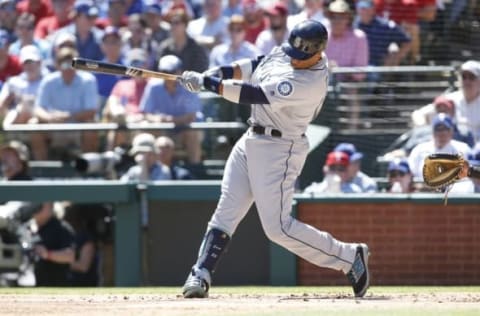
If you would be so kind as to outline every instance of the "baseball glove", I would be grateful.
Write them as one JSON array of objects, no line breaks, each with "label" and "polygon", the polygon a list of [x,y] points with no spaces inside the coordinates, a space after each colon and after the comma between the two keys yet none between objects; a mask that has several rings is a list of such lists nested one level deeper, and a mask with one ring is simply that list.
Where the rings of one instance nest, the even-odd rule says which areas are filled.
[{"label": "baseball glove", "polygon": [[451,184],[463,177],[463,170],[465,163],[464,158],[458,154],[431,154],[425,158],[423,169],[423,177],[425,182],[429,187],[436,188],[442,188]]}]

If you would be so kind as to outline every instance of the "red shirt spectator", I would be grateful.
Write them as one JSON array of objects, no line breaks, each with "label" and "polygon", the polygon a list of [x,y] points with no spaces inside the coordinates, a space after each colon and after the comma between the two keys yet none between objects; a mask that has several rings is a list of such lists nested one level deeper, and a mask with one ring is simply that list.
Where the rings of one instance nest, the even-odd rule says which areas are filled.
[{"label": "red shirt spectator", "polygon": [[34,34],[35,38],[44,38],[55,31],[65,26],[66,26],[72,22],[72,17],[71,13],[72,9],[73,1],[69,0],[52,0],[54,14],[53,16],[45,17],[38,21]]},{"label": "red shirt spectator", "polygon": [[[19,74],[22,72],[22,66],[18,58],[18,57],[11,55],[7,55],[6,58],[6,62],[2,69],[1,67],[0,70],[0,81],[3,82],[8,78]],[[2,58],[0,56],[0,65],[1,63]]]},{"label": "red shirt spectator", "polygon": [[268,28],[268,20],[264,15],[264,11],[261,7],[256,0],[242,0],[242,5],[243,13],[245,21],[245,30],[246,34],[245,36],[245,40],[251,43],[255,44],[256,40],[258,36],[263,30]]},{"label": "red shirt spectator", "polygon": [[17,4],[16,8],[20,15],[22,13],[29,13],[35,16],[35,20],[36,22],[43,18],[54,15],[52,6],[49,0],[22,0]]},{"label": "red shirt spectator", "polygon": [[418,20],[417,13],[418,9],[418,5],[417,0],[374,0],[376,6],[377,14],[381,17],[392,20],[401,25],[403,22],[409,23],[416,24]]}]

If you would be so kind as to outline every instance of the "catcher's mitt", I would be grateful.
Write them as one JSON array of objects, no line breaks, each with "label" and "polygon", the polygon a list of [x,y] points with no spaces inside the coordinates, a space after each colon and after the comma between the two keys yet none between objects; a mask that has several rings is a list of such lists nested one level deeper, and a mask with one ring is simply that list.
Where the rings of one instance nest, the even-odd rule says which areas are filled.
[{"label": "catcher's mitt", "polygon": [[461,178],[462,178],[461,172],[464,167],[465,161],[461,155],[457,154],[431,154],[425,158],[423,169],[423,177],[426,184],[433,188],[441,188],[453,183]]}]

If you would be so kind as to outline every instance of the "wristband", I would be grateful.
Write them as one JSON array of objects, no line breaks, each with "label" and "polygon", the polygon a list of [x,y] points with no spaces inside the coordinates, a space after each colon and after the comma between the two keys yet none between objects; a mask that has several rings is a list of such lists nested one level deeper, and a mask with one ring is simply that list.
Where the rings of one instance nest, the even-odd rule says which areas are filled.
[{"label": "wristband", "polygon": [[47,254],[45,259],[47,260],[51,260],[51,256],[52,252],[53,251],[47,250]]},{"label": "wristband", "polygon": [[218,94],[221,94],[220,87],[222,83],[222,80],[218,78],[215,77],[205,76],[203,82],[203,86],[208,90],[214,92]]}]

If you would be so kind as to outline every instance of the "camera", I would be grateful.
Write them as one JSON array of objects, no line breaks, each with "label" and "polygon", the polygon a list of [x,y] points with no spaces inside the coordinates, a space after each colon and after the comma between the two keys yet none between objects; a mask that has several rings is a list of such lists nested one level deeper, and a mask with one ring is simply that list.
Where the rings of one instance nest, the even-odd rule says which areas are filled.
[{"label": "camera", "polygon": [[38,203],[22,202],[14,201],[2,206],[0,210],[0,285],[6,286],[13,285],[18,285],[17,281],[29,268],[33,262],[38,259],[34,251],[34,246],[42,242],[39,235],[32,231],[29,221],[33,215],[42,208],[42,204]]},{"label": "camera", "polygon": [[124,170],[127,170],[129,166],[133,165],[132,158],[127,154],[126,150],[120,147],[117,147],[113,150],[99,153],[95,152],[84,153],[73,160],[73,166],[75,170],[83,174],[94,175],[103,175],[109,178],[116,178],[118,173],[120,173]]}]

